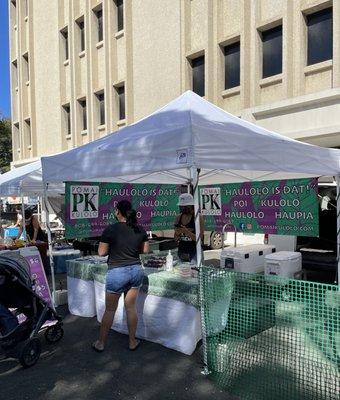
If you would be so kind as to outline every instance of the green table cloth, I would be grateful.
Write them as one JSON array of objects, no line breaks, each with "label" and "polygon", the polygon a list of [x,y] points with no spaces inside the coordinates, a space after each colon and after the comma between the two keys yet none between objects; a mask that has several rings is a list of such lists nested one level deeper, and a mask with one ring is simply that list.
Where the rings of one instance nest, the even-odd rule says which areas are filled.
[{"label": "green table cloth", "polygon": [[[141,291],[147,294],[151,294],[156,296],[169,298],[189,304],[199,308],[198,295],[198,282],[197,278],[184,278],[173,272],[161,271],[157,271],[152,268],[144,268],[144,279]],[[107,269],[107,263],[96,263],[96,259],[86,258],[81,259],[71,260],[67,260],[67,276],[87,281],[96,281],[105,284],[105,281]]]}]

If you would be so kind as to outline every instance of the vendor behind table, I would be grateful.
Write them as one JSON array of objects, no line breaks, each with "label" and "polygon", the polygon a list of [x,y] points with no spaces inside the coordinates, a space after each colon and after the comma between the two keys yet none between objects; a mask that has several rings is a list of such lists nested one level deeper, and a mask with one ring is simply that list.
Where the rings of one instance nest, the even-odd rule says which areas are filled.
[{"label": "vendor behind table", "polygon": [[[183,261],[191,261],[196,258],[196,230],[195,225],[194,204],[194,200],[192,195],[188,193],[182,193],[179,197],[178,205],[180,210],[180,214],[176,218],[174,226],[175,231],[174,235],[174,239],[178,242],[178,254],[179,258]],[[202,217],[200,214],[200,222],[201,240],[203,240],[204,228],[204,222]]]},{"label": "vendor behind table", "polygon": [[[36,241],[47,242],[47,236],[45,232],[41,229],[39,221],[37,215],[33,214],[32,210],[28,209],[26,210],[25,211],[25,224],[26,234],[29,239],[30,242],[34,244]],[[21,223],[17,237],[17,239],[19,239],[22,233],[23,229],[23,224]]]}]

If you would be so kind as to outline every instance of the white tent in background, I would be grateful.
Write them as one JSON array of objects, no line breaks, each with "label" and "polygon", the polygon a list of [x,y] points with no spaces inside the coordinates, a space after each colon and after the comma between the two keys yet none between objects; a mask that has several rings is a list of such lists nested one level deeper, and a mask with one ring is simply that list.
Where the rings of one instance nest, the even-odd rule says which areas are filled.
[{"label": "white tent in background", "polygon": [[[49,241],[50,261],[52,277],[53,297],[54,302],[55,287],[54,270],[51,241],[51,233],[49,227],[49,204],[47,200],[47,195],[42,178],[42,171],[41,160],[19,167],[15,168],[4,174],[0,175],[0,196],[16,196],[21,197],[21,203],[24,227],[25,226],[24,219],[24,196],[38,196],[43,197],[44,195],[43,203],[46,214],[46,218]],[[61,183],[49,185],[48,195],[55,200],[57,196],[64,193],[64,185],[62,181]]]},{"label": "white tent in background", "polygon": [[38,193],[43,193],[42,171],[41,166],[41,160],[25,165],[21,167],[15,168],[5,173],[0,176],[0,196],[20,196],[23,194],[27,195],[31,194],[34,195]]},{"label": "white tent in background", "polygon": [[[44,191],[44,186],[42,178],[42,171],[41,160],[19,167],[13,169],[1,175],[0,176],[0,196],[32,196],[43,195]],[[64,185],[61,183],[55,185],[51,185],[49,192],[52,195],[64,192]]]}]

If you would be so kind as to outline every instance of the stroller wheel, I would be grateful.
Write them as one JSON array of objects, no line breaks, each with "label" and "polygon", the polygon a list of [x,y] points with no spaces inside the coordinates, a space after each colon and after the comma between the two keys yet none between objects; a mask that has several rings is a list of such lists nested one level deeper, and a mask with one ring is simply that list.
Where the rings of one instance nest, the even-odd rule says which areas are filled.
[{"label": "stroller wheel", "polygon": [[48,343],[55,343],[62,339],[63,335],[64,335],[64,331],[60,323],[47,328],[44,335],[45,335],[45,338]]},{"label": "stroller wheel", "polygon": [[27,368],[33,366],[38,360],[40,356],[41,350],[41,344],[39,339],[37,338],[31,338],[33,339],[28,339],[21,344],[18,349],[19,357],[18,357],[20,362],[24,368]]}]

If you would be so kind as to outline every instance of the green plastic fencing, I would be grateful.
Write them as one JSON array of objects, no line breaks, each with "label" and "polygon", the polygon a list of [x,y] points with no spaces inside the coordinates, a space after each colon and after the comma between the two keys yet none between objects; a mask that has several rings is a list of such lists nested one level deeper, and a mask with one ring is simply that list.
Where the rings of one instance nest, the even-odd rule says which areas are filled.
[{"label": "green plastic fencing", "polygon": [[337,286],[283,278],[234,272],[204,266],[199,273],[203,332],[209,377],[213,379],[229,393],[243,400],[340,400],[340,292]]}]

